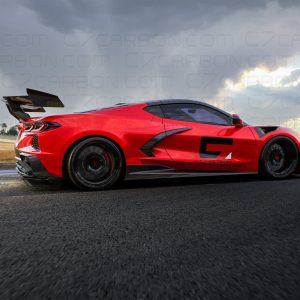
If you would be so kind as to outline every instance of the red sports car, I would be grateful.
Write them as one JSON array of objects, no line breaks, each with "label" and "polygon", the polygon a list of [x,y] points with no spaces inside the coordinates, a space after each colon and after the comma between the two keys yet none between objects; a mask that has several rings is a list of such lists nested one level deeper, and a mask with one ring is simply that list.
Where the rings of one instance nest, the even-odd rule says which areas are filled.
[{"label": "red sports car", "polygon": [[67,178],[80,188],[96,190],[109,188],[120,180],[133,175],[145,176],[162,175],[167,176],[207,173],[213,174],[259,173],[276,179],[285,178],[299,170],[300,136],[290,130],[276,126],[249,126],[236,115],[232,115],[206,103],[190,100],[160,100],[143,103],[129,104],[122,103],[114,106],[78,113],[35,118],[30,117],[29,112],[43,112],[45,107],[64,107],[58,96],[34,90],[27,89],[27,96],[14,96],[4,97],[9,112],[19,120],[19,133],[16,143],[17,170],[27,180],[36,179]]}]

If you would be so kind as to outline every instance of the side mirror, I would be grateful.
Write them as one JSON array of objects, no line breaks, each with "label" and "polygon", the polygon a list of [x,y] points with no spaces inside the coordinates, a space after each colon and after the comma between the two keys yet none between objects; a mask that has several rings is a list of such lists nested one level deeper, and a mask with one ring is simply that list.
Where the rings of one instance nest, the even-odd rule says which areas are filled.
[{"label": "side mirror", "polygon": [[233,114],[233,125],[236,127],[243,127],[244,125],[243,121],[241,119],[237,114]]}]

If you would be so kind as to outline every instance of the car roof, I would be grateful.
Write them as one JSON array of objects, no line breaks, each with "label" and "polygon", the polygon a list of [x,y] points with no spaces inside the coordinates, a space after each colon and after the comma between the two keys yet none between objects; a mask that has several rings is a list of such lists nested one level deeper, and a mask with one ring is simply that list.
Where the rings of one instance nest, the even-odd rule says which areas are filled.
[{"label": "car roof", "polygon": [[183,104],[181,103],[188,104],[202,104],[206,105],[207,103],[200,101],[196,100],[182,99],[164,99],[160,100],[155,100],[149,101],[147,102],[148,106],[158,105],[167,104]]},{"label": "car roof", "polygon": [[220,112],[228,116],[232,117],[232,115],[215,106],[208,104],[208,103],[196,100],[182,99],[166,99],[162,100],[155,100],[147,102],[147,105],[150,106],[162,105],[171,104],[196,104],[205,106]]},{"label": "car roof", "polygon": [[153,100],[145,102],[137,103],[119,103],[112,106],[99,108],[81,112],[81,113],[85,113],[97,111],[100,111],[108,109],[120,108],[124,107],[125,108],[131,106],[145,104],[149,107],[150,106],[154,106],[170,104],[198,104],[211,108],[229,116],[231,116],[232,115],[220,109],[219,108],[202,101],[185,99],[162,99],[160,100]]},{"label": "car roof", "polygon": [[152,106],[166,104],[185,103],[204,104],[206,103],[194,100],[189,100],[183,99],[185,100],[179,99],[164,99],[162,100],[153,100],[145,102],[127,102],[129,103],[123,102],[119,103],[109,106],[105,106],[96,108],[81,112],[82,113],[92,112],[102,110],[131,106],[145,104],[148,106]]}]

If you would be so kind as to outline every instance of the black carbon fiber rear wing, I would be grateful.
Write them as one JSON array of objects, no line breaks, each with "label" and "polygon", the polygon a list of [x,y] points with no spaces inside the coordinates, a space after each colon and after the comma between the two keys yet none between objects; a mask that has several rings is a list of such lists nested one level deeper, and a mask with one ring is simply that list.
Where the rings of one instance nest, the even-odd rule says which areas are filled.
[{"label": "black carbon fiber rear wing", "polygon": [[44,107],[64,107],[64,105],[58,97],[58,96],[47,93],[40,91],[29,89],[27,89],[27,96],[4,96],[3,101],[5,102],[10,113],[12,115],[20,121],[25,121],[31,117],[27,112],[45,112]]}]

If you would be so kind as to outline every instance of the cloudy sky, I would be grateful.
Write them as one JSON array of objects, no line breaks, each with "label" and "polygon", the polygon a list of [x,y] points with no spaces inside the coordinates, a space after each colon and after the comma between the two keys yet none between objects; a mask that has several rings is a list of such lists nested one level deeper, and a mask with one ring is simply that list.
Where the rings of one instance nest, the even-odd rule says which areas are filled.
[{"label": "cloudy sky", "polygon": [[[269,1],[257,0],[248,1],[232,0],[118,0],[10,0],[2,3],[0,14],[0,95],[22,95],[27,87],[46,91],[60,96],[66,107],[62,110],[48,110],[48,113],[63,113],[83,110],[126,101],[133,102],[151,99],[178,98],[197,99],[214,104],[230,112],[238,113],[247,122],[255,124],[280,124],[300,130],[300,1],[286,0]],[[14,119],[8,115],[5,105],[0,103],[0,122],[15,123]]]}]

